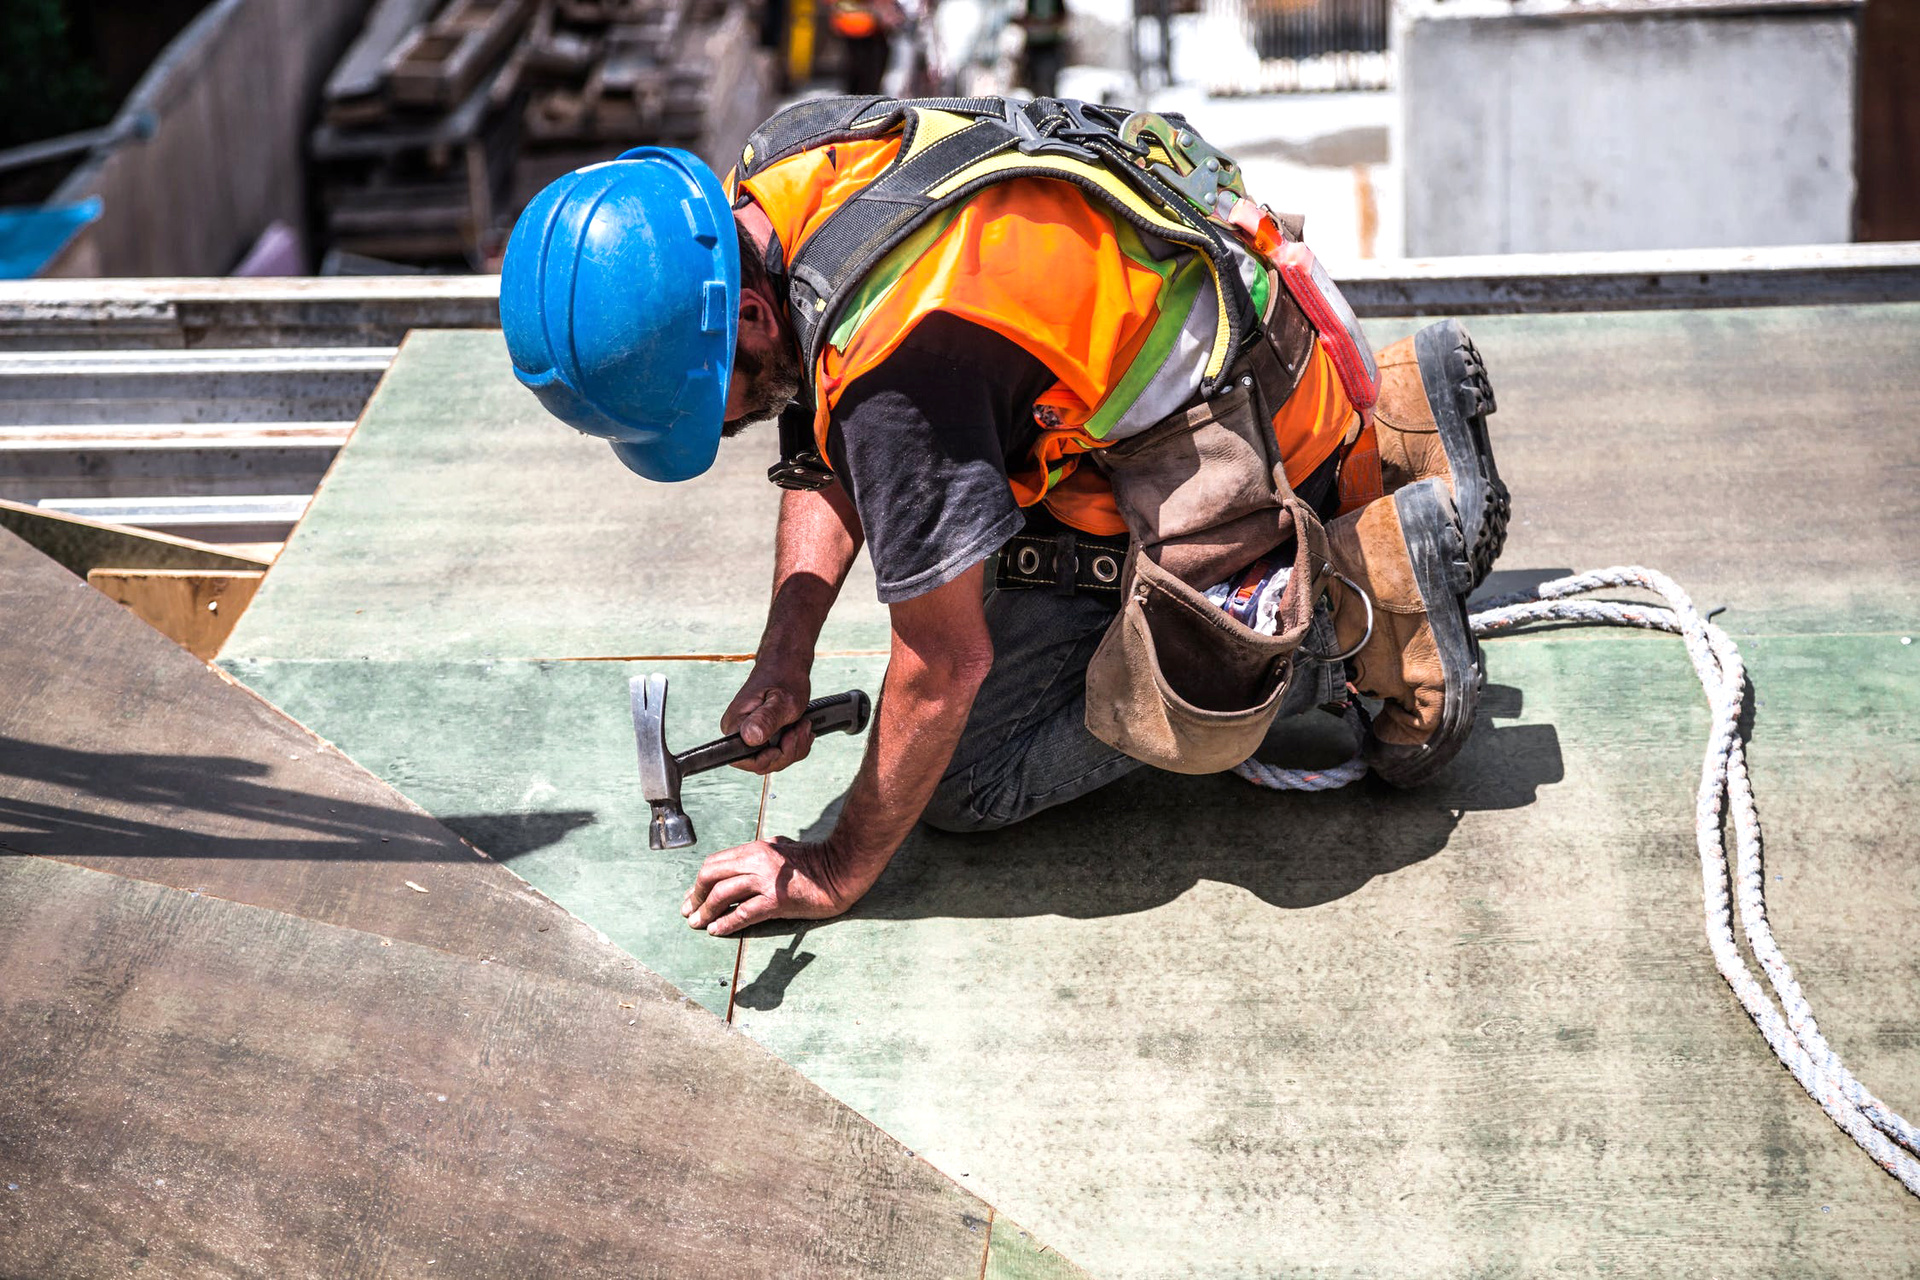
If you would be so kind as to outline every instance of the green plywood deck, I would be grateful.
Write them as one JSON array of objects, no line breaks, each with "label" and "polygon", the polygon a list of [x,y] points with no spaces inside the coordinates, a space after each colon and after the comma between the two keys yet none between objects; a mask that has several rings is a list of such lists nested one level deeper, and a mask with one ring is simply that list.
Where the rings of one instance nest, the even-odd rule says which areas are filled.
[{"label": "green plywood deck", "polygon": [[701,838],[696,848],[660,853],[647,849],[648,806],[639,798],[635,740],[626,689],[630,675],[664,670],[671,678],[669,743],[682,750],[714,735],[701,720],[729,699],[746,667],[738,663],[497,662],[277,662],[240,660],[229,671],[295,719],[317,729],[356,762],[373,771],[520,876],[563,903],[591,904],[586,919],[618,945],[716,1013],[726,1014],[738,946],[688,929],[676,908],[706,854],[753,838],[762,779],[730,768],[689,779],[682,797]]},{"label": "green plywood deck", "polygon": [[[1570,636],[1492,644],[1493,715],[1447,780],[1428,792],[1269,797],[1231,778],[1155,778],[1055,810],[1000,838],[920,833],[852,918],[749,940],[741,980],[778,998],[736,1001],[735,1024],[1100,1275],[1530,1275],[1612,1268],[1626,1274],[1907,1275],[1920,1260],[1920,1208],[1841,1136],[1778,1066],[1714,972],[1702,930],[1691,817],[1706,711],[1677,640]],[[1769,896],[1780,941],[1855,1070],[1910,1109],[1920,1096],[1920,824],[1906,804],[1920,778],[1920,655],[1891,636],[1750,639],[1745,648],[1763,699],[1751,759],[1770,836]],[[777,783],[770,829],[809,829],[837,799],[852,756],[834,745],[834,766]]]},{"label": "green plywood deck", "polygon": [[[1701,928],[1691,814],[1706,712],[1677,640],[1586,631],[1493,642],[1483,723],[1468,754],[1430,791],[1274,797],[1236,781],[1150,774],[996,836],[918,835],[849,919],[757,934],[738,950],[734,1024],[1100,1276],[1703,1274],[1911,1275],[1920,1265],[1920,1209],[1825,1119],[1777,1064],[1713,970]],[[687,743],[716,718],[747,668],[704,658],[750,650],[761,624],[775,496],[761,478],[771,439],[730,442],[715,475],[673,490],[628,477],[596,442],[572,439],[507,378],[496,335],[415,334],[222,660],[231,671],[437,815],[493,815],[471,839],[715,1009],[736,950],[688,934],[676,913],[691,858],[646,854],[623,691],[631,671],[668,669]],[[1517,509],[1501,582],[1626,561],[1666,569],[1739,636],[1759,694],[1751,758],[1768,836],[1771,916],[1830,1036],[1866,1082],[1908,1113],[1920,1108],[1920,848],[1909,802],[1920,766],[1920,657],[1901,641],[1920,616],[1920,446],[1906,413],[1920,392],[1920,307],[1486,319],[1473,324],[1501,397],[1494,428]],[[879,683],[885,623],[862,566],[824,643],[815,691]],[[767,832],[823,831],[860,747],[835,739],[767,790]],[[752,778],[721,776],[688,801],[708,845],[753,831],[762,796]],[[998,1252],[988,1275],[1044,1275],[1051,1254]],[[528,661],[637,655],[687,661]],[[1412,326],[1373,325],[1382,343]]]},{"label": "green plywood deck", "polygon": [[[1920,469],[1908,427],[1914,365],[1920,362],[1920,305],[1481,319],[1471,326],[1496,375],[1503,468],[1521,500],[1503,567],[1551,570],[1642,560],[1667,570],[1706,599],[1736,607],[1736,626],[1821,631],[1835,609],[1862,625],[1891,628],[1920,610],[1920,577],[1890,572],[1908,556],[1903,530],[1920,522]],[[413,333],[276,567],[224,650],[224,657],[474,659],[751,653],[762,625],[776,496],[762,478],[777,449],[769,427],[724,444],[716,470],[682,487],[661,486],[626,473],[599,441],[567,431],[512,379],[497,332]],[[822,643],[825,651],[884,649],[886,626],[863,558]],[[1382,343],[1410,326],[1382,321],[1369,330]]]}]

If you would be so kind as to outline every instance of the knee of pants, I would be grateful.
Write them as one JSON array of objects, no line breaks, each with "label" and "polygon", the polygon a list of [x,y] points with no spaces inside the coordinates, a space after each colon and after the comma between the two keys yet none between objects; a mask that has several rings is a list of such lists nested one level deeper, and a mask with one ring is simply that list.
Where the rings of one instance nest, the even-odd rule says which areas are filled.
[{"label": "knee of pants", "polygon": [[940,831],[961,834],[998,830],[1011,824],[1014,819],[997,817],[981,810],[982,797],[972,786],[973,769],[968,769],[943,779],[921,815],[921,821]]}]

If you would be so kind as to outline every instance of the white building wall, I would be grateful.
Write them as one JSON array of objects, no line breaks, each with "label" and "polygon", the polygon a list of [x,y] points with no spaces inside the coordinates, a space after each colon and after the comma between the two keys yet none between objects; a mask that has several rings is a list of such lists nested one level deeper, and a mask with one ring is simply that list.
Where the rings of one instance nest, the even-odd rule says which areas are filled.
[{"label": "white building wall", "polygon": [[1852,12],[1799,10],[1707,16],[1656,12],[1599,16],[1528,16],[1418,4],[1403,9],[1395,32],[1402,112],[1394,151],[1403,165],[1406,250],[1409,256],[1832,243],[1852,238],[1856,26]]}]

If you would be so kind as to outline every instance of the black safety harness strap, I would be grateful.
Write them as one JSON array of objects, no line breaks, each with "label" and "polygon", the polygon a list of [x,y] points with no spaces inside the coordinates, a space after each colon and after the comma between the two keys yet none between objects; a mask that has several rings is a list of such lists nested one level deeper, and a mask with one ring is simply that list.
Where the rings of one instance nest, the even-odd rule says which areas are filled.
[{"label": "black safety harness strap", "polygon": [[1000,549],[994,585],[1001,590],[1047,588],[1055,594],[1071,596],[1080,593],[1119,596],[1127,545],[1127,537],[1103,538],[1068,530],[1050,534],[1015,534]]},{"label": "black safety harness strap", "polygon": [[[821,343],[847,299],[882,258],[938,212],[993,184],[1030,175],[1070,181],[1140,228],[1207,254],[1226,296],[1230,351],[1237,351],[1259,320],[1223,233],[1172,188],[1133,161],[1144,152],[1119,138],[1120,116],[1109,109],[1069,100],[1039,99],[1024,103],[998,98],[912,99],[848,97],[811,100],[779,112],[752,135],[742,157],[742,177],[750,177],[784,158],[808,149],[902,130],[900,161],[834,211],[789,261],[790,311],[808,378],[816,367]],[[1148,224],[1096,182],[1051,164],[996,165],[936,196],[930,193],[971,168],[1012,150],[1034,157],[1057,156],[1095,167],[1127,185],[1169,222]],[[926,110],[974,117],[974,122],[915,153],[915,132]],[[1225,371],[1202,386],[1202,394],[1212,394]]]}]

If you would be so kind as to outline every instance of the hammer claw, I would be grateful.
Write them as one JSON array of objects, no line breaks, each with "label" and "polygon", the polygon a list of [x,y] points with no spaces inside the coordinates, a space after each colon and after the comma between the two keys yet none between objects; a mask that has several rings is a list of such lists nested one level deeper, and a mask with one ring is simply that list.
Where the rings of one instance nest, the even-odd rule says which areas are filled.
[{"label": "hammer claw", "polygon": [[665,741],[665,714],[668,680],[667,675],[655,673],[644,676],[635,676],[630,681],[630,697],[636,737],[640,778],[644,797],[652,803],[677,799],[678,769]]}]

